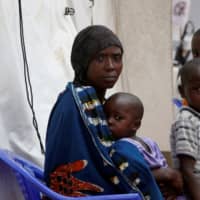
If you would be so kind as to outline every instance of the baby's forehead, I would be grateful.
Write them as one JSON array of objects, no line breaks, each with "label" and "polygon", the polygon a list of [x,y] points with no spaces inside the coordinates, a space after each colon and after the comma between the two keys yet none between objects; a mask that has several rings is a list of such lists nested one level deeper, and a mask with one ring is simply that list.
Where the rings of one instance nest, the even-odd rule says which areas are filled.
[{"label": "baby's forehead", "polygon": [[116,110],[124,110],[128,112],[129,113],[135,113],[137,109],[137,113],[138,112],[138,108],[140,107],[140,104],[137,102],[131,101],[127,101],[123,100],[125,101],[120,101],[113,104]]}]

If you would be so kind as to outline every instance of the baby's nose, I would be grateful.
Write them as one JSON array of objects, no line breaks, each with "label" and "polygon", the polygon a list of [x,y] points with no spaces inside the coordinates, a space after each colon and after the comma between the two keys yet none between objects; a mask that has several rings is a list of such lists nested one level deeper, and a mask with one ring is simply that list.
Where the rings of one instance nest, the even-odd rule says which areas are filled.
[{"label": "baby's nose", "polygon": [[112,117],[111,117],[107,119],[108,123],[109,126],[113,124],[113,120]]}]

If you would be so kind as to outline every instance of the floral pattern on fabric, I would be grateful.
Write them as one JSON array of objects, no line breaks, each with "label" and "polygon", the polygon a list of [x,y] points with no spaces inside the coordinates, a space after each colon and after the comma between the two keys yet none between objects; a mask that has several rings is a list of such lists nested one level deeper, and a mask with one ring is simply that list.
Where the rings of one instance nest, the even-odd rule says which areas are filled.
[{"label": "floral pattern on fabric", "polygon": [[63,195],[77,197],[82,196],[86,196],[83,191],[100,192],[104,191],[103,190],[100,186],[87,182],[80,180],[73,176],[73,172],[77,172],[84,169],[86,167],[87,163],[87,161],[85,160],[79,160],[74,162],[59,166],[50,176],[50,188],[55,191]]}]

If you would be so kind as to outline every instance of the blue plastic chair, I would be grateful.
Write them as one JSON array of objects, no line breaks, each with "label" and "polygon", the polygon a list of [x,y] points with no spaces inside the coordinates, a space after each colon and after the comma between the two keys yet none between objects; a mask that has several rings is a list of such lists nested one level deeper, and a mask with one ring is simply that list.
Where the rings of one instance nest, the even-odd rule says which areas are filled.
[{"label": "blue plastic chair", "polygon": [[53,200],[78,200],[76,199],[85,200],[142,200],[141,196],[139,194],[135,193],[124,194],[104,195],[91,196],[83,197],[67,197],[59,194],[53,191],[45,185],[44,181],[43,180],[43,170],[39,167],[31,162],[14,153],[7,150],[0,149],[0,162],[2,162],[12,169],[12,170],[15,174],[22,192],[24,196],[25,200],[41,200],[43,195],[47,196],[48,197]]}]

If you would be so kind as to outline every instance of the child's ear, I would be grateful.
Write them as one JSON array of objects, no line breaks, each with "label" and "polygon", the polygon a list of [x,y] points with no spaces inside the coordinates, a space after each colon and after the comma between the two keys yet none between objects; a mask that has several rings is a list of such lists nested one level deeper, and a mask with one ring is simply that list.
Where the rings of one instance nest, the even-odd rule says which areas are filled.
[{"label": "child's ear", "polygon": [[178,85],[178,90],[182,98],[185,98],[184,90],[182,85]]}]

